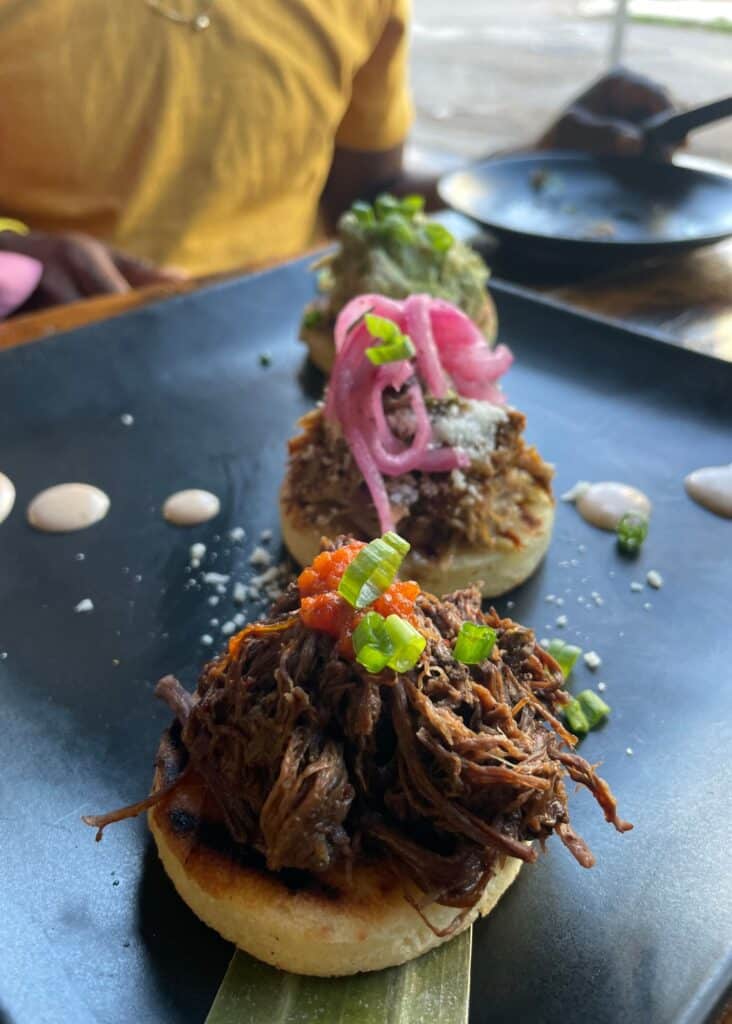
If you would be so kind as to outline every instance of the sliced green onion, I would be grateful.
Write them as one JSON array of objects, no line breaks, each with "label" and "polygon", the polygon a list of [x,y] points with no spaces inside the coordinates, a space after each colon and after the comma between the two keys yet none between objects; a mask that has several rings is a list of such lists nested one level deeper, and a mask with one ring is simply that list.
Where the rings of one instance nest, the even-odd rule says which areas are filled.
[{"label": "sliced green onion", "polygon": [[648,520],[646,516],[636,512],[627,512],[620,520],[616,529],[619,549],[624,554],[636,554],[639,550],[648,533]]},{"label": "sliced green onion", "polygon": [[402,198],[399,203],[399,210],[405,215],[411,217],[423,211],[425,204],[424,196],[417,194],[412,194]]},{"label": "sliced green onion", "polygon": [[568,677],[582,652],[581,648],[567,643],[559,638],[552,638],[547,647],[547,651],[559,665],[565,679]]},{"label": "sliced green onion", "polygon": [[373,673],[378,673],[388,666],[397,672],[404,672],[414,667],[426,645],[426,638],[407,621],[394,613],[385,618],[375,611],[370,611],[362,618],[353,634],[353,642],[357,661]]},{"label": "sliced green onion", "polygon": [[412,358],[415,354],[415,348],[410,338],[401,332],[397,324],[390,319],[366,312],[364,319],[367,329],[372,336],[380,340],[381,344],[366,348],[365,354],[374,365],[381,365],[392,362]]},{"label": "sliced green onion", "polygon": [[410,547],[409,542],[390,531],[363,548],[349,565],[340,581],[338,592],[349,604],[358,609],[365,608],[380,596],[392,583],[401,564]]},{"label": "sliced green onion", "polygon": [[374,211],[378,219],[382,219],[393,213],[398,213],[400,206],[399,201],[392,195],[387,192],[376,197],[374,204]]},{"label": "sliced green onion", "polygon": [[496,631],[488,626],[466,621],[462,624],[452,652],[455,660],[464,664],[478,664],[487,658],[491,653],[496,640]]},{"label": "sliced green onion", "polygon": [[578,699],[573,699],[570,703],[564,706],[563,713],[566,722],[572,732],[576,735],[581,737],[585,735],[589,732],[590,726],[582,706]]},{"label": "sliced green onion", "polygon": [[378,232],[382,239],[405,245],[413,243],[415,239],[415,230],[411,223],[398,211],[388,213],[379,220],[378,225]]},{"label": "sliced green onion", "polygon": [[415,354],[415,347],[408,336],[403,335],[398,342],[391,344],[383,344],[366,348],[365,353],[367,357],[372,363],[377,366],[412,358]]},{"label": "sliced green onion", "polygon": [[314,328],[320,326],[324,321],[325,316],[323,311],[317,308],[312,308],[305,311],[302,321],[302,326],[305,328]]},{"label": "sliced green onion", "polygon": [[589,729],[593,729],[606,720],[610,713],[611,709],[602,699],[599,695],[592,690],[588,689],[580,693],[577,698],[588,723]]},{"label": "sliced green onion", "polygon": [[368,331],[371,336],[385,343],[391,343],[397,340],[402,335],[398,325],[391,319],[368,312],[364,315],[364,320]]},{"label": "sliced green onion", "polygon": [[360,200],[356,200],[351,207],[351,211],[354,215],[358,223],[362,226],[372,226],[375,222],[375,215],[373,207],[367,202]]},{"label": "sliced green onion", "polygon": [[353,643],[357,661],[370,672],[375,674],[381,672],[386,666],[394,652],[394,648],[383,616],[373,610],[364,615],[353,633]]},{"label": "sliced green onion", "polygon": [[433,249],[437,252],[447,252],[452,246],[455,240],[451,232],[442,225],[434,221],[431,221],[424,225],[424,232],[430,242]]},{"label": "sliced green onion", "polygon": [[392,613],[385,619],[385,627],[394,650],[387,662],[387,666],[398,672],[404,672],[414,667],[426,645],[426,639],[420,632],[407,621]]}]

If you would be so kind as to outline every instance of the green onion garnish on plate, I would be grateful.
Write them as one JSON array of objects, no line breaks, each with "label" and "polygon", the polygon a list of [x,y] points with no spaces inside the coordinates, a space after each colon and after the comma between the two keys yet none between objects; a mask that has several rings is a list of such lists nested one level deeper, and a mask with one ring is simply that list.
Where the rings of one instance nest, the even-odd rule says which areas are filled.
[{"label": "green onion garnish on plate", "polygon": [[415,355],[415,348],[410,338],[401,332],[397,324],[392,320],[370,313],[366,313],[364,318],[367,329],[371,336],[379,340],[380,344],[366,348],[365,353],[369,360],[375,365],[379,365],[411,358]]},{"label": "green onion garnish on plate", "polygon": [[391,531],[364,547],[349,565],[340,581],[338,592],[351,606],[357,609],[365,608],[380,596],[392,583],[406,554],[410,548],[409,543]]},{"label": "green onion garnish on plate", "polygon": [[609,715],[611,709],[593,690],[582,691],[579,695],[563,708],[564,718],[572,732],[581,737],[604,722]]},{"label": "green onion garnish on plate", "polygon": [[588,689],[578,695],[577,700],[581,706],[590,729],[594,729],[602,723],[608,718],[611,708],[597,693],[592,690]]},{"label": "green onion garnish on plate", "polygon": [[568,677],[582,652],[581,648],[567,643],[559,638],[552,638],[547,647],[547,651],[559,665],[565,679]]},{"label": "green onion garnish on plate", "polygon": [[585,715],[583,708],[578,699],[574,699],[563,707],[563,715],[566,722],[572,732],[577,736],[582,737],[588,733],[590,729],[589,723]]},{"label": "green onion garnish on plate", "polygon": [[640,549],[648,533],[648,518],[638,512],[627,512],[620,520],[616,528],[618,547],[623,554],[630,555],[636,554]]},{"label": "green onion garnish on plate", "polygon": [[496,631],[491,627],[474,623],[466,620],[461,625],[459,633],[454,646],[453,653],[455,660],[464,664],[478,664],[490,656],[496,640]]}]

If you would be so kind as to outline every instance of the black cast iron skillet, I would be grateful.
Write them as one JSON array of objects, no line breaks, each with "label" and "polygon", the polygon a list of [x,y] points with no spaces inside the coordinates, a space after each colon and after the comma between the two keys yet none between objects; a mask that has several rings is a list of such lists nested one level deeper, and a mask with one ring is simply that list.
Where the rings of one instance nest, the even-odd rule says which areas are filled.
[{"label": "black cast iron skillet", "polygon": [[658,258],[713,243],[732,235],[732,177],[662,161],[653,154],[696,128],[732,114],[732,97],[684,113],[657,117],[645,124],[646,152],[642,157],[598,157],[576,152],[535,151],[486,159],[443,176],[438,186],[441,197],[449,206],[479,222],[498,237],[503,255],[521,256],[534,262],[603,267],[616,266],[634,260]]}]

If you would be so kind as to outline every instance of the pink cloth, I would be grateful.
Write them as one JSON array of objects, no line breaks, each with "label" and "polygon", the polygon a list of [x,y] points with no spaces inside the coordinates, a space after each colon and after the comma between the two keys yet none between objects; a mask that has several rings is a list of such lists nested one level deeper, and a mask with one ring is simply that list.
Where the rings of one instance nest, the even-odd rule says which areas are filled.
[{"label": "pink cloth", "polygon": [[5,317],[29,298],[36,288],[42,275],[43,269],[42,263],[35,259],[21,254],[0,252],[0,319]]}]

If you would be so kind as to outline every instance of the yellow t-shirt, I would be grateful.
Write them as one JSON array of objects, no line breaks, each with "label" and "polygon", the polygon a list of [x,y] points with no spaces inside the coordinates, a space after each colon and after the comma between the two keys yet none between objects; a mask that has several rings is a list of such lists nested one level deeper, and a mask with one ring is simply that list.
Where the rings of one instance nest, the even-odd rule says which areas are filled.
[{"label": "yellow t-shirt", "polygon": [[144,258],[202,273],[272,261],[296,253],[311,244],[317,227],[318,204],[336,144],[362,151],[389,149],[404,140],[412,114],[406,86],[406,36],[409,0],[212,0],[166,0],[164,7],[190,16],[206,10],[211,26],[200,32],[162,17],[144,0],[2,0],[0,7],[0,212],[46,231],[83,231]]}]

